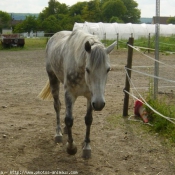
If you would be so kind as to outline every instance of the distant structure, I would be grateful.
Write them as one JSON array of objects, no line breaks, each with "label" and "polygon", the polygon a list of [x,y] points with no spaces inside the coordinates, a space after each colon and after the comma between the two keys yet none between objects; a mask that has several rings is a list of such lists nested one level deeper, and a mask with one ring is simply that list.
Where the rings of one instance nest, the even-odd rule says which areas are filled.
[{"label": "distant structure", "polygon": [[[155,24],[156,22],[156,18],[154,15],[153,18],[142,18],[144,17],[140,18],[140,22],[142,23],[149,24]],[[160,20],[159,18],[160,22],[160,24],[168,24],[167,21],[170,17],[166,17],[160,16]]]},{"label": "distant structure", "polygon": [[22,21],[26,19],[26,16],[34,16],[38,17],[39,14],[37,13],[9,13],[9,14],[11,17],[11,23],[13,26],[17,24],[22,22]]},{"label": "distant structure", "polygon": [[8,13],[10,14],[12,19],[17,20],[25,20],[26,16],[34,16],[38,17],[40,15],[37,13]]},{"label": "distant structure", "polygon": [[[166,17],[160,16],[159,20],[159,24],[168,24],[167,21],[170,17]],[[156,18],[155,15],[152,19],[152,24],[156,24]]]},{"label": "distant structure", "polygon": [[151,24],[152,22],[152,18],[146,18],[142,17],[141,19],[140,17],[140,23]]}]

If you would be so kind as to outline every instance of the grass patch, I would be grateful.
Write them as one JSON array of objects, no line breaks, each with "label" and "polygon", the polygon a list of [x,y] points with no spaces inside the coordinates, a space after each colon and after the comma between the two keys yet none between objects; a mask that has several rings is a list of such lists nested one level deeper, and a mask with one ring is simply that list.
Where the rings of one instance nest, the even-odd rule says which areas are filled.
[{"label": "grass patch", "polygon": [[[167,51],[171,52],[175,52],[175,36],[173,35],[170,37],[165,37],[161,36],[159,39],[159,49],[161,52],[165,52]],[[150,38],[150,42],[148,39],[149,38],[140,38],[134,41],[134,45],[142,47],[146,47],[147,48],[148,46],[153,49],[155,48],[155,38],[154,36]]]},{"label": "grass patch", "polygon": [[[159,39],[159,50],[162,52],[175,52],[175,36],[173,35],[170,37],[165,37],[161,36]],[[150,41],[148,37],[141,37],[137,39],[134,40],[134,44],[135,46],[146,47],[146,48],[150,47],[151,49],[155,49],[155,36],[154,36],[150,38]],[[118,47],[119,49],[123,48],[127,48],[127,44],[128,40],[119,40],[118,43]],[[102,44],[103,43],[106,45],[104,46],[109,46],[111,44],[115,41],[117,40],[102,40]]]},{"label": "grass patch", "polygon": [[45,49],[48,39],[49,38],[43,38],[45,37],[41,38],[26,38],[25,41],[24,49]]},{"label": "grass patch", "polygon": [[[152,122],[153,126],[152,125],[151,130],[157,133],[158,133],[166,138],[170,140],[170,141],[175,143],[175,124],[171,123],[171,122],[155,113],[147,107],[146,108],[149,114],[149,119],[151,124]],[[174,104],[170,104],[169,99],[166,98],[168,97],[161,97],[160,99],[154,100],[150,98],[147,99],[148,104],[152,107],[157,111],[165,116],[172,118],[175,123],[175,108]]]},{"label": "grass patch", "polygon": [[113,116],[108,116],[106,119],[110,126],[110,128],[114,129],[115,128],[119,125],[121,124],[121,122],[122,116],[121,116],[111,115]]}]

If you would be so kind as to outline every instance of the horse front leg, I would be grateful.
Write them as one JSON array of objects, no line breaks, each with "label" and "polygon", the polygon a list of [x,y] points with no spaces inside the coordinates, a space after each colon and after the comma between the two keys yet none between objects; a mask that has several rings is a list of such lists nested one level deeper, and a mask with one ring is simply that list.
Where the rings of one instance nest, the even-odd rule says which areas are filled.
[{"label": "horse front leg", "polygon": [[72,134],[73,118],[72,113],[73,107],[74,101],[75,103],[75,98],[70,95],[71,94],[66,91],[65,94],[65,98],[66,110],[65,123],[67,130],[68,138],[66,146],[67,148],[67,153],[71,155],[72,155],[76,154],[77,150],[77,148],[73,140]]},{"label": "horse front leg", "polygon": [[90,140],[90,128],[93,120],[92,113],[93,110],[91,104],[89,100],[87,102],[87,112],[85,118],[86,130],[86,134],[84,143],[83,152],[83,158],[89,158],[91,157],[91,153]]}]

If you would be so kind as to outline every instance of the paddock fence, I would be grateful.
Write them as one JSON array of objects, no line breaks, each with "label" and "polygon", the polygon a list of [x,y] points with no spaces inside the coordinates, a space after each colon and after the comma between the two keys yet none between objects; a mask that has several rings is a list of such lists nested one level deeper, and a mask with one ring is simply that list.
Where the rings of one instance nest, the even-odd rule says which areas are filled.
[{"label": "paddock fence", "polygon": [[[148,48],[144,48],[134,45],[134,39],[131,37],[127,43],[128,49],[128,54],[127,63],[125,67],[126,79],[124,90],[124,96],[123,115],[124,117],[128,116],[129,98],[130,96],[133,104],[134,104],[135,100],[139,100],[142,101],[145,106],[146,106],[155,113],[172,123],[175,124],[175,118],[172,118],[168,116],[166,116],[162,114],[151,106],[147,101],[146,97],[151,96],[149,97],[153,97],[153,93],[154,81],[155,78],[158,79],[158,95],[162,95],[163,94],[168,96],[172,98],[172,102],[174,100],[175,84],[175,77],[174,73],[175,65],[175,59],[173,59],[173,54],[170,59],[166,58],[166,54],[163,55],[161,60],[159,61],[154,58],[154,54],[145,53],[144,50]],[[159,67],[159,76],[155,76],[154,73],[154,62],[158,62],[160,66]],[[139,60],[135,60],[133,52],[134,52],[140,55],[140,56]]]}]

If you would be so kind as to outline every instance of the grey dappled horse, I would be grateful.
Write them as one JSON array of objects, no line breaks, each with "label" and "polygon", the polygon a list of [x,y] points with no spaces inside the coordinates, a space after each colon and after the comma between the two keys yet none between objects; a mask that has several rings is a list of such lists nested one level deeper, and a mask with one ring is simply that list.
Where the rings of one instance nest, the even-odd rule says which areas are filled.
[{"label": "grey dappled horse", "polygon": [[54,102],[54,108],[56,112],[57,122],[56,133],[55,140],[57,143],[62,141],[62,135],[60,121],[60,108],[61,106],[59,98],[59,88],[60,82],[63,83],[65,92],[65,103],[66,107],[65,122],[65,127],[67,131],[68,136],[67,147],[67,152],[72,155],[76,154],[77,148],[73,140],[72,134],[73,118],[72,112],[74,103],[78,96],[83,96],[87,98],[87,112],[85,116],[86,132],[83,151],[83,157],[88,159],[91,155],[90,138],[90,127],[92,123],[92,110],[100,111],[104,108],[105,104],[105,100],[104,95],[107,75],[110,70],[110,63],[108,54],[115,48],[116,42],[106,48],[104,46],[96,37],[90,34],[84,32],[80,30],[76,30],[72,32],[70,31],[62,31],[55,34],[50,38],[47,44],[46,51],[46,69],[48,74],[49,80],[44,88],[39,95],[41,98],[45,99],[53,96]]}]

